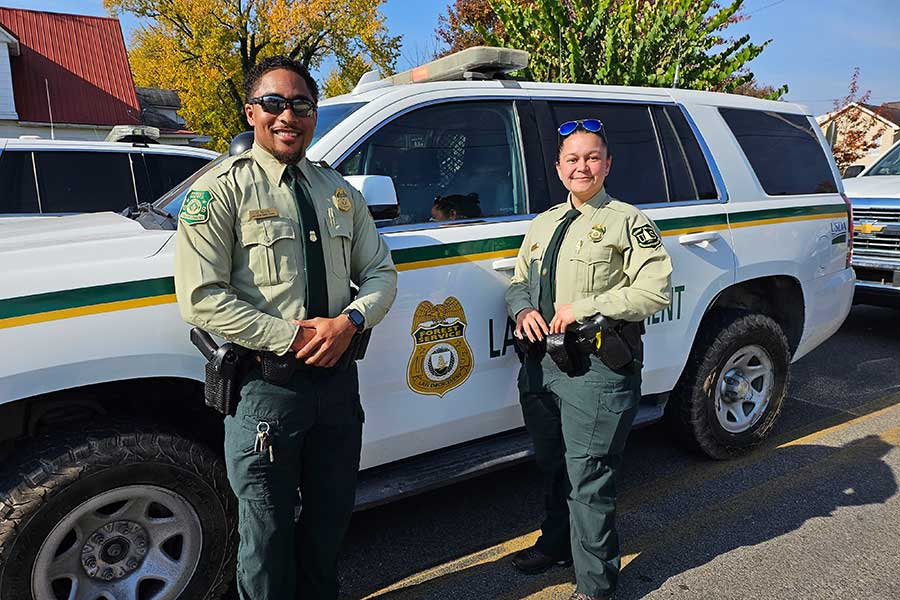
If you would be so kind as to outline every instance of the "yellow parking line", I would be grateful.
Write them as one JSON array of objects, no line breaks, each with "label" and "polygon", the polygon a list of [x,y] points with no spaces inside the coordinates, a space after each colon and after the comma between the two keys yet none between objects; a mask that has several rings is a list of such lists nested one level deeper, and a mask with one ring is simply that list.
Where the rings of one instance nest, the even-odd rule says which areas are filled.
[{"label": "yellow parking line", "polygon": [[[892,404],[881,409],[863,415],[851,420],[810,434],[805,436],[780,445],[776,448],[784,448],[797,445],[806,444],[820,439],[828,435],[851,427],[859,423],[864,422],[895,410],[900,409],[900,405]],[[887,397],[900,402],[900,394]],[[886,400],[882,398],[879,402]]]},{"label": "yellow parking line", "polygon": [[533,531],[491,547],[437,566],[415,574],[369,595],[364,597],[363,600],[374,599],[384,594],[427,582],[438,577],[448,574],[499,560],[520,550],[530,547],[537,541],[540,531]]}]

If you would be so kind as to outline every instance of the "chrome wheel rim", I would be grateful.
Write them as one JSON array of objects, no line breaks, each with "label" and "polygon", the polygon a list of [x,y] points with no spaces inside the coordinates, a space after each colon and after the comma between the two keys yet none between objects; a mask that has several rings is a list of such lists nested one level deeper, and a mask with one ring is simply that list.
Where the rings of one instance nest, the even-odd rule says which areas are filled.
[{"label": "chrome wheel rim", "polygon": [[730,357],[721,371],[715,389],[715,406],[717,418],[721,427],[731,434],[738,434],[749,430],[757,423],[764,413],[770,401],[775,379],[775,372],[773,360],[767,351],[759,345],[749,345],[738,350]]},{"label": "chrome wheel rim", "polygon": [[202,528],[196,511],[181,495],[160,487],[145,485],[135,485],[113,489],[94,496],[65,515],[53,529],[39,549],[32,572],[32,593],[37,600],[175,600],[184,590],[197,568],[202,547]]}]

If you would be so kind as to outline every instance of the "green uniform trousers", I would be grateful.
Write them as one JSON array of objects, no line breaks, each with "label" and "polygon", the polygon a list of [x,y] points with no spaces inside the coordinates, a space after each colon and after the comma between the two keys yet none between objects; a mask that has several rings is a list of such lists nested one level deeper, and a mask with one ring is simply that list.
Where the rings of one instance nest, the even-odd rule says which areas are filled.
[{"label": "green uniform trousers", "polygon": [[561,372],[548,355],[541,360],[526,359],[519,374],[520,401],[526,426],[533,441],[537,465],[544,476],[546,515],[536,547],[548,556],[573,560],[578,591],[593,596],[607,596],[615,592],[620,566],[620,548],[615,526],[616,492],[616,475],[640,398],[641,379],[639,370],[612,371],[595,356],[590,356],[590,362],[573,377]]},{"label": "green uniform trousers", "polygon": [[[288,384],[281,386],[262,381],[258,367],[252,370],[242,386],[241,399],[234,416],[225,418],[225,451],[228,479],[238,500],[240,541],[238,551],[237,584],[241,600],[332,600],[338,597],[337,556],[352,514],[360,456],[363,414],[359,399],[357,370],[354,364],[346,371],[315,369],[299,370]],[[268,427],[273,455],[255,450],[258,429]],[[294,520],[299,488],[302,499],[302,509],[296,532]]]}]

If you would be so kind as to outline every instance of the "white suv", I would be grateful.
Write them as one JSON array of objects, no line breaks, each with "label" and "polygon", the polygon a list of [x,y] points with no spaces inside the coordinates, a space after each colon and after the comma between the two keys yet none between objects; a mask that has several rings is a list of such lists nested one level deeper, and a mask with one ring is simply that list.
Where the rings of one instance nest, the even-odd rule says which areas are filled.
[{"label": "white suv", "polygon": [[152,202],[218,155],[209,150],[184,146],[111,142],[60,141],[29,138],[13,139],[0,139],[0,217],[68,214],[86,212],[113,211],[118,212],[145,202]]},{"label": "white suv", "polygon": [[[771,430],[782,407],[791,364],[835,333],[850,310],[854,281],[850,266],[849,211],[833,161],[818,127],[804,107],[738,96],[666,89],[536,83],[504,79],[496,72],[515,69],[520,53],[477,49],[442,62],[415,69],[416,84],[393,80],[361,83],[353,93],[323,102],[311,158],[329,162],[364,192],[400,272],[398,298],[384,322],[375,329],[360,375],[366,418],[358,505],[365,506],[525,459],[530,452],[516,392],[517,361],[504,296],[519,245],[532,217],[566,197],[554,170],[558,123],[592,116],[605,122],[613,158],[607,189],[614,197],[640,206],[658,225],[674,264],[672,306],[648,318],[640,425],[667,417],[692,444],[713,457],[731,457],[761,442]],[[19,598],[38,588],[49,598],[62,597],[77,583],[101,594],[124,581],[150,581],[161,597],[216,597],[229,581],[236,538],[234,506],[220,457],[222,421],[201,400],[204,359],[191,344],[175,303],[173,282],[175,217],[191,180],[133,219],[107,213],[0,226],[0,347],[8,349],[0,365],[0,427],[5,475],[0,481],[0,597]],[[469,218],[450,222],[429,220],[436,195],[469,197]],[[125,562],[101,562],[110,533],[120,529],[118,550],[129,548]]]}]

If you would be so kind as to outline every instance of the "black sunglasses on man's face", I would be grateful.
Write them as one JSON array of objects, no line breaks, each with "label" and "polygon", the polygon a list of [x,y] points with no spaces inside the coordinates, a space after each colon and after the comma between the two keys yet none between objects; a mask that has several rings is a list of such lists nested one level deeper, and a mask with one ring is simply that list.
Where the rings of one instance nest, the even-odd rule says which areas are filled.
[{"label": "black sunglasses on man's face", "polygon": [[258,97],[251,98],[249,104],[257,104],[267,113],[275,115],[279,115],[290,106],[293,114],[298,117],[311,117],[316,113],[317,107],[309,98],[301,97],[291,99],[287,99],[277,95],[267,95]]}]

